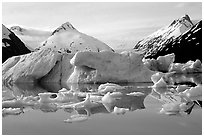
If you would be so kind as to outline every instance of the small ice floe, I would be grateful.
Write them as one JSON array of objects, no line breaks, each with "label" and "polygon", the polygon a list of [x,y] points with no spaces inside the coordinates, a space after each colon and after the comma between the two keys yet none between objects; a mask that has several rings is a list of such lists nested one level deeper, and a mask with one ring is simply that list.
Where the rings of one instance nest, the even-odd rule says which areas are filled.
[{"label": "small ice floe", "polygon": [[46,92],[47,93],[40,93],[38,94],[40,98],[39,101],[39,103],[51,103],[55,102],[55,98],[50,98],[53,94],[54,93],[50,93]]},{"label": "small ice floe", "polygon": [[120,89],[120,91],[123,90],[123,87],[119,85],[111,83],[107,83],[105,84],[101,84],[98,88],[98,92],[102,94],[105,94],[109,92],[118,92]]},{"label": "small ice floe", "polygon": [[167,87],[167,84],[161,76],[160,80],[153,84],[155,85],[151,86],[154,88],[162,88],[160,87],[165,88]]},{"label": "small ice floe", "polygon": [[145,66],[147,66],[150,70],[154,71],[167,72],[168,72],[170,65],[174,62],[175,58],[175,57],[174,53],[170,54],[163,56],[159,56],[156,60],[154,59],[145,59],[144,62]]},{"label": "small ice floe", "polygon": [[165,74],[161,72],[159,72],[151,76],[151,79],[153,83],[157,83]]},{"label": "small ice floe", "polygon": [[179,107],[180,104],[171,103],[167,103],[167,104],[162,105],[162,110],[161,108],[160,113],[170,115],[176,115],[180,113],[180,105]]},{"label": "small ice floe", "polygon": [[13,93],[13,92],[5,90],[2,90],[2,101],[11,100],[16,98],[16,97]]},{"label": "small ice floe", "polygon": [[125,95],[134,96],[141,96],[146,95],[144,93],[140,92],[132,92]]},{"label": "small ice floe", "polygon": [[177,92],[182,92],[186,90],[187,89],[189,89],[189,86],[187,85],[178,85],[176,89]]},{"label": "small ice floe", "polygon": [[11,100],[3,101],[2,104],[2,108],[21,108],[29,106],[33,106],[34,104],[34,102],[28,101],[27,97],[22,98],[24,97],[19,97],[21,98]]},{"label": "small ice floe", "polygon": [[87,94],[85,100],[81,102],[71,104],[65,105],[60,106],[60,108],[66,109],[69,108],[79,109],[82,108],[90,108],[94,106],[98,105],[98,102],[94,102],[90,100],[90,94]]},{"label": "small ice floe", "polygon": [[109,92],[105,94],[102,98],[102,103],[105,104],[110,104],[114,102],[118,99],[121,99],[121,93],[120,92],[118,93],[111,93]]},{"label": "small ice floe", "polygon": [[78,122],[82,122],[88,120],[88,116],[87,115],[77,114],[78,115],[73,115],[68,119],[64,120],[65,123],[69,123]]},{"label": "small ice floe", "polygon": [[3,108],[2,113],[3,118],[4,117],[10,115],[18,115],[24,112],[23,111],[21,108]]},{"label": "small ice floe", "polygon": [[186,73],[184,74],[189,73],[199,73],[197,72],[201,73],[202,71],[202,64],[200,60],[196,60],[195,62],[193,61],[188,61],[188,62],[184,64],[185,63],[174,63],[170,66],[169,71],[169,72],[173,72],[173,71],[177,73]]},{"label": "small ice floe", "polygon": [[116,115],[121,115],[122,114],[123,115],[130,110],[127,108],[120,108],[115,106],[114,109],[113,113],[118,114]]},{"label": "small ice floe", "polygon": [[63,88],[58,91],[59,93],[62,92],[66,92],[70,91],[65,88]]},{"label": "small ice floe", "polygon": [[[49,92],[44,93],[40,93],[38,94],[40,98],[39,103],[64,103],[74,101],[78,100],[77,99],[77,94],[75,94],[70,91],[66,91],[60,90],[59,93],[47,93]],[[54,95],[55,97],[53,98],[52,96]]]},{"label": "small ice floe", "polygon": [[161,113],[169,115],[180,115],[180,116],[184,114],[189,114],[191,113],[193,109],[196,104],[201,107],[201,106],[193,101],[191,101],[189,102],[173,103],[167,103],[163,105],[162,104],[162,108],[160,112]]},{"label": "small ice floe", "polygon": [[192,87],[189,89],[187,89],[179,94],[182,96],[185,96],[192,100],[202,100],[202,85],[198,84],[200,85],[197,85],[196,87]]}]

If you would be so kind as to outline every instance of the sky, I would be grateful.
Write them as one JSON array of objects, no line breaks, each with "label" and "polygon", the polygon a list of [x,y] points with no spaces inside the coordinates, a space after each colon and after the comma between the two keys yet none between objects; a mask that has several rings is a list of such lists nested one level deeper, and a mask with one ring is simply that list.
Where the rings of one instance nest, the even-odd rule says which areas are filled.
[{"label": "sky", "polygon": [[48,30],[52,31],[58,27],[62,24],[66,22],[70,22],[77,30],[88,35],[90,35],[104,42],[114,49],[125,48],[133,48],[136,43],[143,38],[147,36],[160,28],[170,24],[173,20],[178,18],[186,14],[190,16],[192,20],[198,20],[202,18],[202,2],[196,2],[195,3],[189,2],[147,2],[141,3],[143,2],[95,2],[97,3],[89,2],[78,2],[74,3],[68,2],[24,2],[2,2],[2,22],[5,26],[10,27],[13,25],[18,25],[29,28],[34,28],[44,30]]}]

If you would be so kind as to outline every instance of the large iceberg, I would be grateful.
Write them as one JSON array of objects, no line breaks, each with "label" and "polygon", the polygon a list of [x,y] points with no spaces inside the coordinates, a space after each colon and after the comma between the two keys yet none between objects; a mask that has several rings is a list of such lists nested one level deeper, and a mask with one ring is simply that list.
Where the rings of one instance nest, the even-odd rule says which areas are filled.
[{"label": "large iceberg", "polygon": [[114,82],[118,83],[119,82],[151,82],[151,77],[155,72],[151,71],[146,67],[142,61],[143,57],[143,55],[139,53],[135,52],[130,52],[116,53],[109,51],[95,52],[83,51],[85,52],[80,52],[76,53],[74,57],[72,58],[70,62],[74,67],[74,71],[70,77],[69,80],[70,83],[97,83]]},{"label": "large iceberg", "polygon": [[2,69],[2,75],[4,83],[17,83],[28,82],[33,83],[37,82],[38,83],[55,82],[66,85],[68,83],[94,83],[117,82],[151,82],[151,76],[155,73],[147,68],[142,61],[143,55],[135,52],[131,52],[115,53],[111,51],[93,52],[89,51],[77,52],[75,55],[70,53],[64,53],[48,48],[48,49],[36,51],[25,55],[15,56],[9,59],[3,64]]},{"label": "large iceberg", "polygon": [[3,64],[2,69],[2,78],[4,83],[11,83],[9,84],[16,83],[21,83],[25,82],[29,83],[44,82],[57,82],[66,81],[67,76],[68,78],[70,73],[69,73],[72,68],[71,64],[69,62],[70,60],[73,56],[73,54],[63,54],[58,52],[51,49],[45,49],[47,50],[42,50],[30,53],[25,55],[17,56],[10,58]]}]

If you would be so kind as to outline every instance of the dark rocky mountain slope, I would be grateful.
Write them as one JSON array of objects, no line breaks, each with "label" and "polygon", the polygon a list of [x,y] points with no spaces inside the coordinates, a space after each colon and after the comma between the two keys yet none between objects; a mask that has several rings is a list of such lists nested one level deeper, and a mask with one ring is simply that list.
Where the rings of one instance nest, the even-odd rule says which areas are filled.
[{"label": "dark rocky mountain slope", "polygon": [[2,24],[2,63],[6,61],[9,58],[13,56],[21,55],[26,54],[31,52],[19,38],[11,31]]}]

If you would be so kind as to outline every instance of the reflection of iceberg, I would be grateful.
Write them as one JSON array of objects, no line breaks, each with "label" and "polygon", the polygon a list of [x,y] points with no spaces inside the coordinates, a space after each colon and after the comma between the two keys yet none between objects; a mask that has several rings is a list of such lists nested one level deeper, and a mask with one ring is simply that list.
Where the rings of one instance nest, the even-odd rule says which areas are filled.
[{"label": "reflection of iceberg", "polygon": [[17,97],[18,96],[23,96],[21,95],[26,96],[37,96],[38,94],[39,93],[46,92],[48,91],[44,89],[38,85],[31,83],[17,83],[19,84],[7,85],[2,85],[2,87],[4,90],[4,91],[12,93]]},{"label": "reflection of iceberg", "polygon": [[100,113],[109,113],[114,112],[114,107],[128,109],[130,111],[134,111],[138,109],[143,109],[145,108],[144,101],[145,97],[150,93],[151,89],[147,90],[149,91],[143,91],[144,93],[143,95],[139,95],[137,96],[124,94],[120,92],[116,93],[111,93],[113,94],[108,93],[102,98],[102,102],[92,106],[88,108],[77,108],[76,111],[80,114],[86,114],[90,115]]},{"label": "reflection of iceberg", "polygon": [[[72,113],[74,110],[78,114],[76,117],[74,116],[64,122],[82,121],[86,119],[85,115],[90,116],[94,114],[101,113],[111,113],[115,111],[123,113],[128,110],[133,111],[139,109],[144,109],[145,107],[143,103],[145,98],[150,92],[152,88],[138,88],[134,87],[134,92],[117,92],[109,94],[109,99],[113,99],[113,101],[109,102],[105,99],[101,99],[105,97],[98,92],[90,91],[88,90],[92,89],[97,90],[98,85],[87,85],[81,86],[83,85],[77,86],[79,90],[76,93],[72,90],[63,89],[56,93],[52,92],[45,92],[48,90],[39,90],[37,97],[34,90],[29,92],[32,94],[23,94],[24,96],[19,97],[20,95],[13,100],[3,101],[4,115],[14,115],[18,113],[13,109],[18,109],[22,110],[27,109],[40,110],[44,112],[55,112],[60,109],[62,109],[67,112]],[[24,88],[22,92],[18,87],[19,93],[24,93]],[[89,91],[90,92],[86,92],[86,90]],[[25,86],[21,86],[21,88],[23,87]],[[36,89],[40,89],[39,87]],[[124,86],[127,87],[129,86]]]},{"label": "reflection of iceberg", "polygon": [[133,111],[137,109],[144,109],[145,107],[143,103],[144,101],[144,97],[145,99],[146,95],[138,96],[133,96],[122,94],[117,94],[117,96],[114,92],[113,94],[108,93],[103,97],[102,102],[103,104],[109,112],[112,112],[113,111],[115,106],[119,108],[126,108],[130,110],[131,111]]}]

